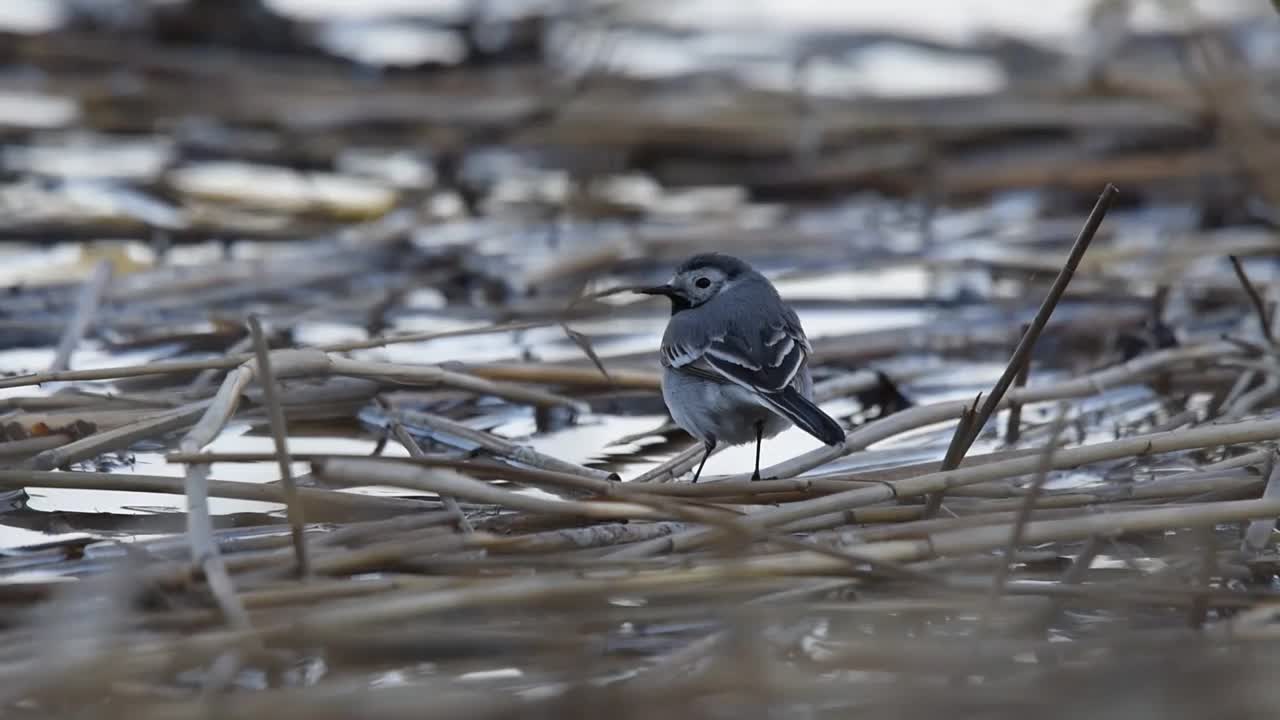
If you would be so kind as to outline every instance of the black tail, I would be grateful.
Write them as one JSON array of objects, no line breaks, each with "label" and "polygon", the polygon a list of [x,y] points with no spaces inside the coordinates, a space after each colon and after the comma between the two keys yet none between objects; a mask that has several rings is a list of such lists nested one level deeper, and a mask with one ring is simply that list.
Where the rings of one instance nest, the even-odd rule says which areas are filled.
[{"label": "black tail", "polygon": [[845,441],[845,433],[838,423],[826,414],[813,403],[804,397],[794,387],[789,387],[778,393],[761,394],[774,410],[814,437],[828,445],[840,445]]}]

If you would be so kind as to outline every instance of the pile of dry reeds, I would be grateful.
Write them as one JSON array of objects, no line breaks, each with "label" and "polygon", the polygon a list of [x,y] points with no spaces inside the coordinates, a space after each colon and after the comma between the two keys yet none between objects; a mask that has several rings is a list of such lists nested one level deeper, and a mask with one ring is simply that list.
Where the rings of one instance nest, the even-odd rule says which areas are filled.
[{"label": "pile of dry reeds", "polygon": [[[182,115],[208,115],[237,132],[174,134],[171,164],[124,186],[180,208],[182,222],[162,229],[146,218],[49,213],[4,218],[0,232],[35,244],[119,234],[160,246],[234,237],[242,254],[121,271],[120,256],[83,266],[72,281],[15,286],[0,307],[5,345],[51,348],[49,369],[0,377],[0,488],[14,492],[0,525],[85,535],[9,550],[0,560],[0,708],[11,717],[246,718],[886,718],[1271,717],[1280,701],[1268,662],[1276,657],[1274,523],[1280,512],[1280,379],[1271,284],[1250,278],[1276,251],[1274,227],[1245,209],[1276,200],[1273,87],[1229,52],[1224,33],[1196,30],[1159,41],[1203,62],[1177,71],[1140,53],[1097,68],[1087,81],[1019,82],[995,97],[915,101],[810,99],[731,86],[726,101],[695,81],[641,81],[602,73],[569,86],[541,64],[436,68],[363,82],[329,59],[190,52],[144,41],[126,46],[80,30],[11,39],[6,61],[43,68],[49,90],[77,97],[86,129],[146,134]],[[921,267],[940,278],[976,271],[989,283],[979,312],[954,298],[920,298],[937,322],[817,338],[818,399],[844,404],[848,440],[768,466],[757,483],[745,473],[687,481],[701,448],[661,453],[661,462],[573,463],[470,421],[494,408],[532,410],[538,432],[599,416],[660,413],[655,353],[603,352],[589,332],[657,309],[605,297],[680,254],[720,248],[803,272]],[[426,208],[437,188],[400,189],[369,204],[320,201],[282,208],[192,188],[188,171],[208,154],[288,168],[330,166],[345,145],[376,142],[438,150],[442,185],[462,196],[468,214],[447,224]],[[997,213],[903,255],[844,237],[852,225],[771,201],[872,190],[915,198],[923,187],[921,235],[932,234],[951,202],[1034,187],[1048,199],[1015,239]],[[493,208],[496,180],[478,189],[456,171],[462,158],[496,143],[539,152],[575,177],[574,193]],[[599,191],[593,179],[643,167],[670,201],[680,185],[735,182],[743,192],[679,220]],[[1080,228],[1080,196],[1117,182],[1130,206],[1176,202],[1204,215],[1194,229],[1147,245],[1124,236],[1148,222],[1139,214],[1113,230],[1117,189],[1108,186]],[[185,512],[118,513],[39,509],[23,502],[47,489],[142,492],[184,497]],[[513,340],[486,361],[453,362],[445,343],[539,331],[582,353],[566,361],[519,359]],[[522,233],[497,257],[478,246],[513,227],[558,227],[565,217],[588,226],[588,238],[526,253]],[[439,291],[443,317],[467,327],[426,333],[389,330],[419,309],[405,298],[424,287]],[[377,437],[373,454],[296,452],[297,437],[324,423],[324,436]],[[89,340],[109,350],[155,352],[150,362],[69,371]],[[210,450],[235,422],[269,431],[273,453]],[[362,330],[360,339],[304,342],[299,329],[316,318]],[[796,152],[796,113],[821,126],[815,152]],[[216,514],[215,499],[268,502],[272,510]],[[975,234],[993,237],[995,253],[947,254]],[[902,404],[895,383],[910,395],[932,381],[946,398]],[[163,470],[119,465],[141,451],[163,452]],[[1002,363],[974,400],[974,361]],[[110,93],[101,83],[122,72],[139,81],[134,93]],[[400,345],[420,351],[411,364],[370,354]],[[850,292],[849,313],[892,302]],[[273,467],[279,482],[252,482],[246,468]],[[443,249],[431,241],[456,230],[464,239]],[[680,438],[667,426],[642,436]]]}]

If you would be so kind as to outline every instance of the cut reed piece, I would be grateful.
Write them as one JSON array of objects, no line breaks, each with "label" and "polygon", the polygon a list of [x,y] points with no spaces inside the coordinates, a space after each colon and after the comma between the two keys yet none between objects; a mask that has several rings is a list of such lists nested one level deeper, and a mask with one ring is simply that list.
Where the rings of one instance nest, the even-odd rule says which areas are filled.
[{"label": "cut reed piece", "polygon": [[[1242,552],[1259,553],[1269,545],[1276,526],[1276,517],[1254,520],[1246,529],[1242,542]],[[1280,459],[1273,448],[1268,459],[1268,463],[1270,467],[1267,480],[1263,493],[1263,499],[1280,500]]]},{"label": "cut reed piece", "polygon": [[[0,487],[11,488],[39,487],[65,489],[158,493],[181,495],[184,491],[182,478],[127,473],[61,472],[26,470],[0,470]],[[438,505],[423,501],[367,495],[304,487],[298,489],[300,501],[308,513],[318,520],[328,522],[350,520],[354,517],[414,513],[440,510]],[[278,485],[215,480],[210,480],[208,487],[212,497],[283,504],[286,498]]]},{"label": "cut reed piece", "polygon": [[[396,439],[414,459],[422,459],[425,454],[414,438],[405,430],[402,424],[397,421],[392,424],[392,433]],[[457,501],[452,495],[442,495],[441,499],[446,510],[455,518],[458,529],[465,534],[473,533],[473,528]]]},{"label": "cut reed piece", "polygon": [[1231,254],[1229,260],[1237,277],[1252,304],[1262,335],[1273,348],[1276,344],[1271,325],[1271,318],[1264,301],[1261,295],[1249,278],[1238,258]]},{"label": "cut reed piece", "polygon": [[[547,489],[554,492],[581,491],[606,496],[625,491],[629,485],[578,474],[515,465],[505,462],[424,454],[419,456],[394,458],[394,461],[420,466],[450,468],[481,479],[497,479]],[[173,463],[246,463],[271,462],[275,455],[267,453],[189,453],[175,452],[166,455],[167,461]],[[292,456],[295,461],[316,462],[341,458],[366,459],[368,455],[360,454],[296,453]]]},{"label": "cut reed piece", "polygon": [[601,519],[635,519],[670,520],[670,514],[657,511],[648,506],[623,502],[584,502],[568,500],[554,500],[503,490],[448,469],[425,469],[392,460],[376,459],[351,459],[339,458],[313,463],[313,472],[329,481],[351,486],[370,485],[385,485],[458,497],[477,502],[489,503],[512,509],[535,513]]},{"label": "cut reed piece", "polygon": [[1070,282],[1118,192],[1114,185],[1107,183],[1073,245],[1054,282],[1007,364],[1005,369],[978,412],[966,443],[960,450],[961,458],[981,432],[1004,398],[1006,393],[1018,374],[1029,361],[1034,346]]},{"label": "cut reed piece", "polygon": [[528,446],[522,446],[493,434],[473,429],[463,424],[438,415],[413,411],[397,411],[392,413],[392,422],[425,427],[469,441],[491,453],[529,467],[587,478],[597,481],[588,485],[592,490],[606,494],[610,491],[609,482],[617,477],[607,472],[567,462],[539,452]]},{"label": "cut reed piece", "polygon": [[494,381],[529,383],[581,388],[606,388],[648,390],[656,392],[660,390],[660,375],[655,372],[619,369],[610,369],[607,377],[602,375],[598,369],[563,365],[541,364],[486,363],[482,364],[465,364],[460,369],[469,375]]},{"label": "cut reed piece", "polygon": [[30,466],[38,470],[47,470],[94,458],[106,452],[125,449],[141,440],[152,438],[189,426],[201,417],[209,405],[207,401],[192,404],[172,411],[155,414],[147,418],[88,436],[41,452],[29,461]]},{"label": "cut reed piece", "polygon": [[[330,356],[319,350],[291,350],[272,351],[279,378],[339,374],[410,385],[438,385],[540,406],[566,406],[584,412],[588,409],[584,403],[573,398],[515,384],[494,381],[429,365],[410,365],[356,361],[336,356]],[[184,361],[92,370],[32,374],[0,379],[0,389],[10,388],[59,381],[110,380],[149,375],[235,368],[251,362],[253,355],[228,357],[205,361]]]},{"label": "cut reed piece", "polygon": [[305,522],[304,511],[298,498],[297,486],[291,470],[287,439],[288,433],[284,412],[278,395],[275,377],[270,360],[270,350],[259,319],[254,315],[249,315],[248,322],[257,364],[259,385],[262,389],[264,403],[268,409],[269,422],[286,502],[287,519],[290,525],[298,576],[303,578],[309,574],[309,566],[304,529]]},{"label": "cut reed piece", "polygon": [[56,350],[54,359],[49,368],[50,372],[59,372],[69,369],[72,355],[79,344],[92,326],[101,306],[101,300],[111,280],[113,267],[110,261],[105,259],[98,262],[87,280],[82,285],[73,314],[68,323]]},{"label": "cut reed piece", "polygon": [[983,616],[982,625],[983,631],[988,627],[998,608],[1013,569],[1013,558],[1017,550],[1023,543],[1023,532],[1030,519],[1048,477],[1052,464],[1052,459],[1061,435],[1066,425],[1069,407],[1066,403],[1062,403],[1055,418],[1036,471],[1027,493],[1017,511],[1007,545],[1001,555],[1002,561],[998,567],[988,598],[988,607]]}]

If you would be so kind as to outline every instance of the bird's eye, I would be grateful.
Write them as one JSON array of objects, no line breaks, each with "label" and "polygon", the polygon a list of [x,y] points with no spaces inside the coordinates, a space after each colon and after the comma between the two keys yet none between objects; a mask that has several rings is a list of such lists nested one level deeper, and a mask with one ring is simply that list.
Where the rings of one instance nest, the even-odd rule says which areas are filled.
[{"label": "bird's eye", "polygon": [[710,286],[711,282],[709,278],[705,277],[701,277],[695,281],[695,285],[699,288],[705,289]]}]

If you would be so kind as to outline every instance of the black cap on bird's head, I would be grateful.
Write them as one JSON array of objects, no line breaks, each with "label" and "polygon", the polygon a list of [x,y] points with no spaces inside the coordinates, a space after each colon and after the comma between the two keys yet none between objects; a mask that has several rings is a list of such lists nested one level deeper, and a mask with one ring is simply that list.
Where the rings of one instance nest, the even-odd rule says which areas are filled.
[{"label": "black cap on bird's head", "polygon": [[692,256],[679,266],[676,271],[677,275],[704,268],[716,269],[724,273],[727,279],[733,279],[741,275],[752,271],[752,267],[744,261],[733,256],[721,253],[705,253]]},{"label": "black cap on bird's head", "polygon": [[662,285],[637,289],[639,293],[665,296],[672,301],[672,314],[703,304],[720,292],[726,284],[753,271],[747,263],[735,257],[719,253],[707,253],[693,256],[680,265],[669,283]]}]

